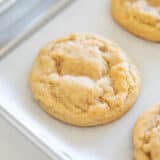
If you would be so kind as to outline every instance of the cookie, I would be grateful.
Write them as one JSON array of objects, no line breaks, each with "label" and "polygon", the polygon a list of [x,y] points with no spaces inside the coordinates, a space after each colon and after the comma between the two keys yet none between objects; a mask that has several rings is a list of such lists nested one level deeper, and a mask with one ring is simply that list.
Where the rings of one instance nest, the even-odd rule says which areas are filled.
[{"label": "cookie", "polygon": [[158,104],[156,104],[156,105],[145,112],[140,116],[135,125],[134,132],[133,141],[134,139],[135,153],[135,160],[160,160],[160,103]]},{"label": "cookie", "polygon": [[132,33],[144,39],[153,41],[158,42],[160,42],[160,0],[112,0],[112,14],[115,20],[122,26],[127,30]]},{"label": "cookie", "polygon": [[79,126],[93,126],[108,123],[120,117],[133,106],[134,102],[135,102],[139,92],[140,80],[137,69],[133,63],[129,61],[125,53],[116,44],[97,35],[84,33],[73,33],[63,38],[50,42],[41,49],[33,65],[30,75],[30,83],[33,94],[44,110],[54,117],[64,122]]}]

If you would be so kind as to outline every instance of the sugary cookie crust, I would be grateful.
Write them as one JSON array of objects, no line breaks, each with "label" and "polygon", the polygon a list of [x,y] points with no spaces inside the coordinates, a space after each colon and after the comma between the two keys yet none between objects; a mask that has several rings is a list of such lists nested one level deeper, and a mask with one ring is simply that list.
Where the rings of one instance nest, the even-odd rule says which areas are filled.
[{"label": "sugary cookie crust", "polygon": [[126,1],[127,4],[128,2],[128,5],[129,9],[134,10],[138,11],[136,12],[141,12],[141,13],[155,17],[158,19],[160,19],[160,1],[158,0],[136,0],[132,1],[134,0],[130,1],[132,0],[128,1],[130,0]]},{"label": "sugary cookie crust", "polygon": [[160,0],[112,0],[112,14],[115,20],[130,32],[134,33],[136,35],[148,40],[159,42],[160,42]]},{"label": "sugary cookie crust", "polygon": [[137,121],[135,125],[134,132],[134,137],[135,155],[135,160],[160,160],[160,104],[158,104],[156,105],[147,111],[143,113]]},{"label": "sugary cookie crust", "polygon": [[56,41],[51,42],[42,48],[33,65],[30,75],[30,84],[34,96],[39,102],[44,110],[56,118],[68,123],[80,126],[92,126],[107,123],[116,119],[124,114],[133,104],[138,96],[140,81],[137,69],[128,59],[123,51],[115,44],[101,37],[91,34],[74,33],[67,36]]}]

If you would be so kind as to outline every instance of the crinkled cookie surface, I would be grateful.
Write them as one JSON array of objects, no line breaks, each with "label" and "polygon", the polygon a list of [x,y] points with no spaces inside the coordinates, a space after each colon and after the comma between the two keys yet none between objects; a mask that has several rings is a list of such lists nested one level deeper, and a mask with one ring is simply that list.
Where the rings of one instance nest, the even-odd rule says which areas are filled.
[{"label": "crinkled cookie surface", "polygon": [[134,33],[134,34],[143,38],[149,40],[157,42],[160,42],[160,0],[112,0],[112,14],[115,20],[126,29],[130,32]]},{"label": "crinkled cookie surface", "polygon": [[49,43],[41,49],[33,65],[30,75],[30,83],[33,94],[44,110],[54,117],[67,123],[80,126],[91,126],[103,124],[110,122],[120,117],[132,107],[139,93],[140,79],[137,69],[133,63],[129,61],[125,53],[115,44],[97,35],[84,33],[74,33],[65,37]]},{"label": "crinkled cookie surface", "polygon": [[134,130],[134,136],[135,154],[135,160],[160,160],[160,104],[158,104],[151,108],[147,111],[142,114],[137,121]]}]

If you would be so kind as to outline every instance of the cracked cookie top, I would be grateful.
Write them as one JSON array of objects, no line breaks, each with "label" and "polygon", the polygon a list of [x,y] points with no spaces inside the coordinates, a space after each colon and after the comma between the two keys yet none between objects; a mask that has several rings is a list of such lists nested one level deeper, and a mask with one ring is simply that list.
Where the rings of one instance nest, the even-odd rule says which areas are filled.
[{"label": "cracked cookie top", "polygon": [[134,130],[134,138],[135,152],[135,156],[136,160],[160,160],[160,104],[156,104],[155,106],[151,108],[140,116],[140,117],[137,121]]},{"label": "cracked cookie top", "polygon": [[129,9],[135,10],[136,11],[137,9],[138,13],[140,10],[140,12],[145,14],[148,15],[155,17],[159,19],[160,19],[160,0],[127,0],[126,3],[128,5]]},{"label": "cracked cookie top", "polygon": [[74,33],[65,37],[49,43],[41,49],[39,54],[36,59],[30,75],[30,82],[33,93],[35,97],[46,111],[55,117],[66,122],[82,126],[106,123],[119,117],[131,107],[135,101],[139,90],[139,76],[136,68],[128,59],[124,52],[115,44],[103,38],[93,34],[78,33]]},{"label": "cracked cookie top", "polygon": [[112,0],[112,15],[115,20],[126,29],[130,32],[145,39],[157,42],[160,42],[160,0]]}]

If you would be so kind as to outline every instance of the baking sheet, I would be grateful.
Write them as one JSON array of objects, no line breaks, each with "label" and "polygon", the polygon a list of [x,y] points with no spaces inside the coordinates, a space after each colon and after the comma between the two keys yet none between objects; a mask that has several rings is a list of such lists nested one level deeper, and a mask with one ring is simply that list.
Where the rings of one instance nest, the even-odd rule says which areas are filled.
[{"label": "baking sheet", "polygon": [[0,4],[0,23],[1,21],[0,30],[0,58],[4,57],[11,49],[15,48],[18,44],[24,40],[26,40],[29,35],[34,32],[41,27],[51,19],[53,19],[56,14],[58,13],[71,2],[73,1],[69,0],[33,0],[26,0],[28,1],[22,0],[3,0]]},{"label": "baking sheet", "polygon": [[[1,60],[0,65],[0,105],[1,103],[0,113],[5,117],[23,133],[45,152],[54,159],[91,160],[133,160],[132,129],[135,121],[141,112],[148,108],[154,103],[160,101],[160,46],[158,43],[154,43],[142,40],[125,31],[112,20],[110,13],[110,0],[80,0],[75,2],[67,9],[38,32],[31,37],[15,50],[11,52],[8,56]],[[110,39],[118,43],[129,55],[133,59],[140,71],[142,80],[141,93],[136,103],[132,109],[120,119],[107,125],[89,128],[80,128],[64,124],[52,118],[42,110],[34,100],[31,95],[28,83],[28,76],[33,60],[37,54],[37,52],[44,43],[73,31],[86,32],[93,32],[109,38]]]},{"label": "baking sheet", "polygon": [[16,0],[0,0],[0,14],[2,14],[16,3]]}]

